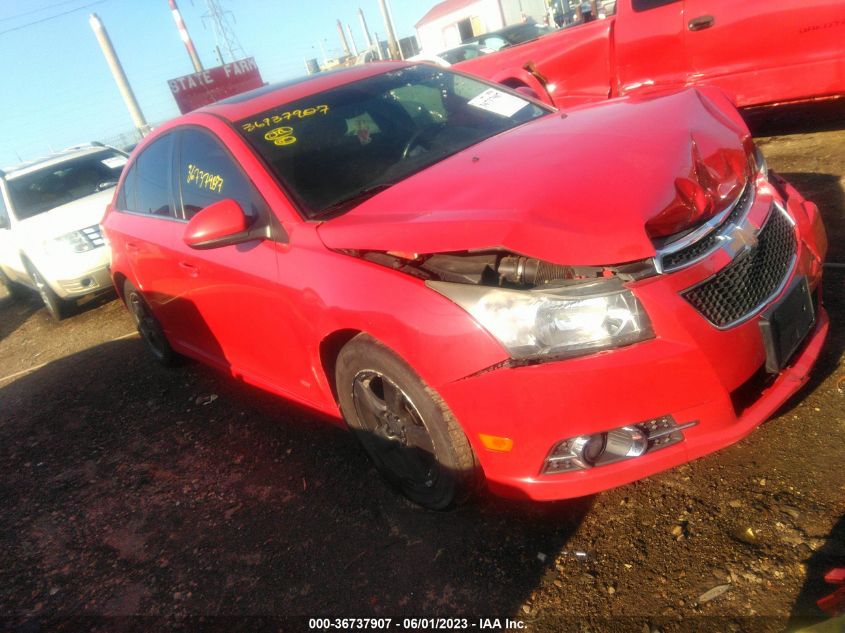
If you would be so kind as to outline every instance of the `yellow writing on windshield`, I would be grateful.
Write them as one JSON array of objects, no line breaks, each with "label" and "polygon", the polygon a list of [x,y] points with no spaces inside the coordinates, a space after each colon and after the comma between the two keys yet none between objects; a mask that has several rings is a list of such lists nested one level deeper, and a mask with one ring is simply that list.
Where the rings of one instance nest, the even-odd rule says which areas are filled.
[{"label": "yellow writing on windshield", "polygon": [[300,119],[306,118],[318,114],[327,114],[330,108],[326,105],[320,105],[303,109],[298,109],[266,117],[262,119],[242,124],[242,129],[247,132],[250,133],[256,130],[289,121],[293,118]]},{"label": "yellow writing on windshield", "polygon": [[221,193],[224,182],[224,180],[221,176],[203,170],[192,164],[188,164],[186,182],[189,184],[195,184],[198,188]]},{"label": "yellow writing on windshield", "polygon": [[297,140],[295,136],[293,136],[293,128],[288,126],[282,126],[269,131],[264,136],[265,140],[272,142],[278,146],[283,146],[290,145],[296,142]]}]

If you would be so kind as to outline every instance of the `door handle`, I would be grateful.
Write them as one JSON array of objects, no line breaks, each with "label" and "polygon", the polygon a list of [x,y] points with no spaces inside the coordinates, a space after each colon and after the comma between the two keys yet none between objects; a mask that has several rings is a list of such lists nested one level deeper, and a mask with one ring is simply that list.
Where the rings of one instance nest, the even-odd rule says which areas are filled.
[{"label": "door handle", "polygon": [[179,262],[179,267],[186,271],[190,277],[196,277],[199,275],[199,271],[198,267],[186,262]]},{"label": "door handle", "polygon": [[715,25],[715,18],[711,15],[705,15],[693,19],[689,22],[688,27],[690,31],[698,31],[710,28]]},{"label": "door handle", "polygon": [[131,252],[135,252],[139,250],[138,245],[132,242],[125,242],[125,246],[126,250]]}]

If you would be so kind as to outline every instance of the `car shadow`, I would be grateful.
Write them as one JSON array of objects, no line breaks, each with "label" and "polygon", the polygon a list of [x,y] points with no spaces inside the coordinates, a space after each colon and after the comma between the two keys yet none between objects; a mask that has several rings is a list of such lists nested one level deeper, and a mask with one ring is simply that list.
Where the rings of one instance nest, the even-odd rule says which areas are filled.
[{"label": "car shadow", "polygon": [[742,115],[751,130],[754,136],[770,136],[796,134],[838,130],[845,128],[845,98],[838,98],[829,100],[753,108],[741,110]]},{"label": "car shadow", "polygon": [[826,539],[823,546],[812,553],[806,561],[806,580],[792,608],[788,630],[794,630],[803,626],[807,626],[828,618],[826,614],[816,605],[819,600],[833,593],[840,587],[825,583],[824,576],[833,569],[845,567],[845,515],[840,518]]},{"label": "car shadow", "polygon": [[802,172],[789,172],[781,175],[788,181],[806,198],[818,205],[825,225],[829,246],[826,261],[845,265],[845,192],[839,176],[831,174],[808,173]]},{"label": "car shadow", "polygon": [[36,294],[25,291],[16,289],[14,295],[10,295],[4,298],[0,299],[0,341],[11,335],[36,312],[44,306],[40,299]]},{"label": "car shadow", "polygon": [[352,435],[334,424],[335,420],[295,406],[193,362],[169,371],[151,361],[138,338],[107,343],[56,361],[0,389],[0,501],[5,509],[0,516],[0,608],[22,626],[79,615],[108,616],[140,614],[166,616],[216,615],[429,617],[434,616],[532,617],[523,608],[544,575],[555,573],[555,563],[592,506],[593,498],[545,504],[503,500],[483,494],[473,503],[451,512],[429,512],[416,507],[385,485]]}]

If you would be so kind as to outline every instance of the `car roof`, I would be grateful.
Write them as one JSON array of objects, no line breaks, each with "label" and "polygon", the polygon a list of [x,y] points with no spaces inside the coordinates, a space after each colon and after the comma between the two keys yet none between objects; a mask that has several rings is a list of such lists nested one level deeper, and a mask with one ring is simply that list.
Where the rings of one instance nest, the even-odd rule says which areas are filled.
[{"label": "car roof", "polygon": [[115,149],[105,145],[104,144],[90,144],[73,146],[56,153],[30,161],[7,167],[0,169],[0,175],[10,179],[25,175],[39,170],[43,168],[59,164],[65,161],[85,155],[97,153],[107,149],[111,150]]},{"label": "car roof", "polygon": [[412,65],[406,62],[388,61],[337,69],[306,76],[289,81],[271,84],[228,98],[196,110],[197,113],[210,113],[234,122],[285,103],[299,99],[362,79]]}]

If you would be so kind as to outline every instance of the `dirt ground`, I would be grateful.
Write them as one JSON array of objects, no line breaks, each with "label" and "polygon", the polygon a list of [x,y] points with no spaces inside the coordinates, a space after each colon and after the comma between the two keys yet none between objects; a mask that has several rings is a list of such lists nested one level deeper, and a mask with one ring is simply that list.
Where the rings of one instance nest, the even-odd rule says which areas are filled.
[{"label": "dirt ground", "polygon": [[[766,424],[737,445],[664,474],[592,497],[553,504],[514,503],[483,495],[476,503],[450,513],[423,512],[387,489],[352,438],[310,414],[191,362],[173,371],[160,368],[146,354],[123,307],[110,296],[89,303],[76,316],[56,325],[34,297],[0,301],[0,627],[14,630],[147,630],[199,626],[231,630],[308,630],[307,617],[413,617],[469,617],[468,627],[478,629],[478,618],[512,618],[534,631],[783,631],[820,616],[814,601],[832,591],[820,579],[832,566],[845,566],[845,369],[845,267],[826,270],[826,301],[832,317],[831,335],[811,383]],[[845,116],[825,120],[812,111],[757,127],[769,164],[820,205],[831,237],[830,263],[845,264]],[[723,593],[708,601],[699,597],[718,586]]]}]

